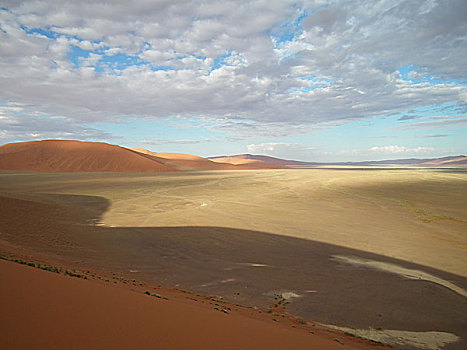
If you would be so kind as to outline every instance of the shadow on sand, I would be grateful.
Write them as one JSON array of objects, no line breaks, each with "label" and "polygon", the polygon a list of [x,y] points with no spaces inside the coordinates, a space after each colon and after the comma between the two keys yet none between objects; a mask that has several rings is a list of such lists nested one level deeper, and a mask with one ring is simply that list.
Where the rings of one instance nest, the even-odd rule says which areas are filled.
[{"label": "shadow on sand", "polygon": [[[188,289],[201,293],[219,295],[232,302],[253,306],[270,307],[276,293],[290,297],[286,310],[293,314],[324,323],[330,323],[357,328],[369,327],[418,331],[443,331],[453,333],[467,339],[467,309],[466,298],[443,286],[432,282],[405,278],[398,275],[336,260],[335,255],[390,263],[409,269],[422,271],[451,282],[464,289],[467,285],[465,278],[416,264],[330,244],[261,232],[219,227],[105,227],[96,225],[111,203],[100,197],[49,194],[30,197],[0,197],[0,231],[2,240],[87,266],[123,273],[136,279]],[[454,347],[466,345],[463,341]]]}]

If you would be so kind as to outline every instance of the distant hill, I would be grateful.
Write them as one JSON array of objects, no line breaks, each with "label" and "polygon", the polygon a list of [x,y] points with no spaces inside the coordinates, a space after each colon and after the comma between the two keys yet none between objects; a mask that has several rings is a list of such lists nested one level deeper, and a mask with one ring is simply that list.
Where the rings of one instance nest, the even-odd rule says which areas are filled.
[{"label": "distant hill", "polygon": [[226,156],[208,157],[211,161],[238,164],[250,164],[259,161],[275,165],[279,165],[292,168],[304,168],[322,166],[367,166],[390,165],[419,166],[458,166],[467,165],[467,157],[463,155],[429,159],[417,159],[413,158],[409,159],[384,160],[380,161],[345,162],[330,162],[326,163],[322,162],[307,162],[283,159],[268,156],[247,154],[242,154],[240,155]]},{"label": "distant hill", "polygon": [[462,165],[466,165],[467,163],[466,161],[467,157],[462,155],[458,156],[452,156],[439,158],[423,159],[418,159],[414,158],[389,160],[375,161],[349,162],[331,163],[334,165],[346,165],[361,166],[384,165],[395,165],[418,166],[441,166]]},{"label": "distant hill", "polygon": [[150,172],[177,171],[177,169],[167,166],[155,158],[121,147],[104,143],[56,140],[46,140],[44,141],[37,141],[7,144],[0,147],[0,170],[8,170],[40,172]]}]

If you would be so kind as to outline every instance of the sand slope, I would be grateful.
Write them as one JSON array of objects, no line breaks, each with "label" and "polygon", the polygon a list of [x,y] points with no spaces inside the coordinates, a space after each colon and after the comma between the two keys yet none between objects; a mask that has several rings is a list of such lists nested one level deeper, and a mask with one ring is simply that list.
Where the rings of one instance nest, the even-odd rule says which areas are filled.
[{"label": "sand slope", "polygon": [[348,344],[342,345],[331,338],[321,337],[276,323],[248,318],[240,314],[224,314],[214,310],[171,300],[157,299],[143,294],[93,281],[77,279],[5,261],[0,259],[0,278],[4,283],[0,284],[0,300],[9,302],[2,302],[0,348],[5,349],[191,349],[325,349],[371,349],[371,344]]},{"label": "sand slope", "polygon": [[117,146],[104,143],[72,141],[56,140],[41,141],[7,144],[0,147],[0,170],[32,171],[47,172],[150,172],[173,171],[177,170],[161,163],[155,158],[146,156],[128,149]]}]

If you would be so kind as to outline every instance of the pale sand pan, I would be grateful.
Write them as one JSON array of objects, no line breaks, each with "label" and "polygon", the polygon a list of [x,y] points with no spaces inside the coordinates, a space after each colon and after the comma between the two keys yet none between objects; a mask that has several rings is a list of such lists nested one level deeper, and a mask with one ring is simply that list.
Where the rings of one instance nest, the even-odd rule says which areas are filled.
[{"label": "pale sand pan", "polygon": [[450,282],[425,272],[419,270],[409,269],[395,264],[379,261],[371,260],[350,256],[344,256],[334,255],[332,258],[337,261],[348,264],[370,268],[390,273],[393,273],[409,279],[422,280],[429,281],[443,286],[467,298],[467,291],[456,285]]},{"label": "pale sand pan", "polygon": [[412,346],[420,349],[433,350],[438,350],[451,343],[458,341],[459,337],[454,334],[444,332],[434,331],[420,332],[397,330],[358,329],[354,329],[346,327],[341,327],[333,325],[323,325],[325,326],[334,329],[343,331],[347,333],[377,342],[379,342],[396,346]]}]

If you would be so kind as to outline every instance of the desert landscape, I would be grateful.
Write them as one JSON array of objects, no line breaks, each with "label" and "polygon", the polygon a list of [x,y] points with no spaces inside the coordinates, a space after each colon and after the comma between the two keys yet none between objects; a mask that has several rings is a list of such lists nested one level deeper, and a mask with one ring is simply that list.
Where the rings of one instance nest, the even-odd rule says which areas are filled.
[{"label": "desert landscape", "polygon": [[[1,348],[30,345],[18,325],[26,317],[26,329],[36,329],[37,336],[51,349],[55,346],[41,338],[36,318],[27,317],[33,309],[38,315],[50,309],[51,297],[60,305],[68,304],[65,296],[55,299],[50,290],[62,290],[89,300],[119,299],[146,311],[123,310],[126,319],[138,318],[137,324],[147,324],[141,329],[129,327],[128,334],[141,335],[140,348],[148,347],[159,340],[150,337],[153,322],[164,322],[159,306],[172,315],[157,333],[167,335],[160,348],[186,348],[194,334],[205,333],[199,328],[200,318],[207,317],[206,326],[222,329],[213,333],[226,335],[221,338],[201,337],[195,348],[319,348],[361,348],[386,344],[402,349],[463,349],[466,343],[467,287],[466,231],[467,227],[467,170],[463,167],[358,167],[330,165],[305,169],[292,169],[283,164],[259,169],[261,160],[245,169],[236,166],[252,162],[222,163],[227,171],[205,170],[209,160],[195,156],[132,150],[105,144],[62,141],[44,141],[0,146],[0,242],[2,277],[2,300],[14,300],[0,322],[12,337],[2,338]],[[68,278],[25,266],[12,265],[12,261],[38,266],[55,266],[70,272]],[[148,287],[163,290],[171,302],[162,305],[147,300]],[[122,154],[140,158],[149,171],[130,172],[133,162],[119,162]],[[77,304],[70,309],[58,306],[57,319],[65,319],[81,307]],[[129,336],[121,343],[115,328],[129,326],[116,322],[108,335],[124,348]],[[84,309],[82,319],[68,325],[92,336],[92,327],[78,326],[87,317]],[[57,331],[56,341],[78,340],[71,332]],[[248,332],[256,333],[259,343],[242,341]],[[41,155],[40,169],[20,152],[37,159]],[[101,308],[119,308],[124,302],[109,302]],[[174,335],[180,327],[188,333],[178,341]],[[38,296],[13,297],[36,289]],[[118,155],[107,160],[109,149]],[[47,324],[55,326],[57,321],[52,317]],[[260,336],[261,331],[278,337]],[[154,171],[155,161],[162,165]],[[94,164],[91,173],[87,164]]]},{"label": "desert landscape", "polygon": [[467,350],[467,1],[463,0],[190,0],[106,0],[78,1],[23,0],[2,2],[0,9],[0,350],[124,349],[173,350],[335,350],[343,349]]}]

